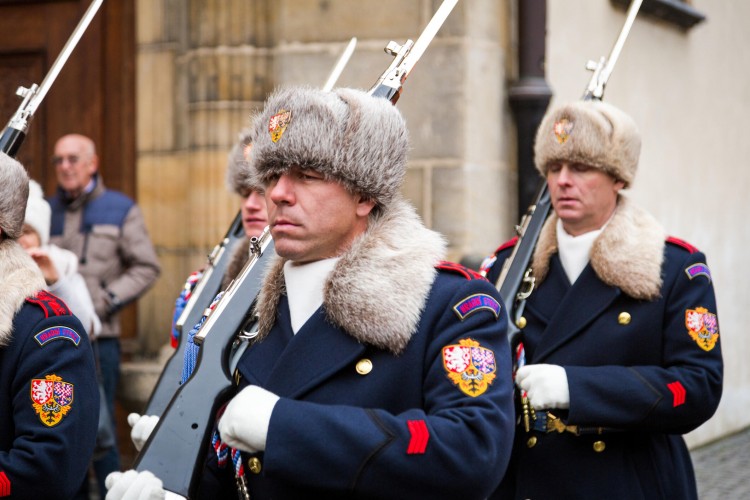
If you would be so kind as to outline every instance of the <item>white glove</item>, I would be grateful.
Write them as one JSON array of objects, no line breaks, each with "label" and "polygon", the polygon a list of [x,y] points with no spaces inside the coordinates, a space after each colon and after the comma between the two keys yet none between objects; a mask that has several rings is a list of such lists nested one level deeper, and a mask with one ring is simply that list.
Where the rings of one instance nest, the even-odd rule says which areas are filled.
[{"label": "white glove", "polygon": [[131,439],[136,449],[140,451],[148,439],[153,430],[159,421],[159,416],[144,415],[142,416],[136,413],[130,413],[127,418],[128,423],[131,427]]},{"label": "white glove", "polygon": [[260,387],[251,385],[238,393],[229,403],[219,422],[218,428],[222,441],[227,445],[249,453],[261,452],[265,450],[267,435],[273,408],[280,397]]},{"label": "white glove", "polygon": [[530,404],[537,409],[568,409],[570,401],[569,388],[565,369],[559,365],[541,364],[526,365],[518,369],[516,376],[516,383],[527,395]]},{"label": "white glove", "polygon": [[106,477],[105,484],[108,491],[104,500],[161,500],[165,498],[166,493],[163,487],[162,481],[148,471],[139,472],[134,470],[129,470],[125,472],[112,472]]}]

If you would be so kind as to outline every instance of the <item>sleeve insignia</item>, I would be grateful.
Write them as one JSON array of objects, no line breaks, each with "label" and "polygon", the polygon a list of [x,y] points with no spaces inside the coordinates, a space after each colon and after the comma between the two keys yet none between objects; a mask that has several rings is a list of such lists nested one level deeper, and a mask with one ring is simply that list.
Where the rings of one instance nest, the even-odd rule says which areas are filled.
[{"label": "sleeve insignia", "polygon": [[707,265],[703,263],[697,263],[692,265],[685,269],[685,271],[689,279],[691,280],[698,276],[705,276],[708,280],[710,284],[711,281],[711,276],[710,271]]},{"label": "sleeve insignia", "polygon": [[494,352],[487,348],[483,347],[475,340],[468,338],[459,341],[459,343],[443,347],[442,351],[444,367],[450,380],[465,394],[471,397],[476,397],[484,393],[493,382],[496,376],[496,362]]},{"label": "sleeve insignia", "polygon": [[10,496],[11,492],[11,483],[4,471],[0,471],[0,497]]},{"label": "sleeve insignia", "polygon": [[679,406],[685,403],[686,395],[686,391],[683,385],[679,381],[675,381],[667,384],[668,389],[672,392],[673,396],[673,407]]},{"label": "sleeve insignia", "polygon": [[453,306],[454,311],[461,321],[465,320],[469,316],[478,311],[483,310],[487,310],[493,313],[496,319],[499,317],[500,310],[501,306],[497,300],[491,296],[486,294],[474,294],[460,301],[460,302]]},{"label": "sleeve insignia", "polygon": [[43,424],[49,427],[57,425],[68,412],[72,406],[73,398],[74,385],[70,383],[63,381],[61,377],[51,373],[51,375],[46,375],[44,379],[32,379],[31,383],[30,394],[34,409],[38,415]]},{"label": "sleeve insignia", "polygon": [[56,326],[54,327],[48,328],[36,334],[34,337],[40,346],[43,346],[49,342],[56,340],[66,340],[71,341],[74,345],[78,346],[81,339],[80,335],[74,330],[68,327],[60,326]]},{"label": "sleeve insignia", "polygon": [[714,348],[719,337],[719,333],[718,322],[716,314],[710,313],[706,308],[698,307],[695,309],[687,309],[685,315],[685,323],[690,337],[697,343],[699,347],[705,351],[710,351]]}]

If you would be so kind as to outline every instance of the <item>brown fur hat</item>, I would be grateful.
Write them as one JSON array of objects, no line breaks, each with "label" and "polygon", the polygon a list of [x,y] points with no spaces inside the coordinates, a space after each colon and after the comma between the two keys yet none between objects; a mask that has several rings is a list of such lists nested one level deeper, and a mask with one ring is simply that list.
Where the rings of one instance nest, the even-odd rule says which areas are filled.
[{"label": "brown fur hat", "polygon": [[0,188],[1,192],[0,199],[0,227],[4,236],[14,240],[20,237],[22,233],[29,192],[29,177],[24,167],[17,161],[4,153],[0,153]]},{"label": "brown fur hat", "polygon": [[536,167],[545,178],[550,162],[565,161],[584,164],[600,169],[625,183],[625,187],[629,187],[634,179],[637,168],[641,145],[640,133],[632,118],[617,108],[605,102],[593,101],[576,101],[555,107],[547,112],[537,132],[535,146],[535,159]]},{"label": "brown fur hat", "polygon": [[406,124],[398,109],[385,99],[373,97],[360,90],[343,88],[328,92],[310,87],[295,86],[278,89],[267,99],[263,111],[255,117],[252,128],[252,152],[245,182],[257,187],[263,187],[271,177],[284,173],[293,165],[316,170],[327,178],[337,180],[352,193],[360,194],[382,206],[386,206],[399,191],[405,175],[409,142]]},{"label": "brown fur hat", "polygon": [[246,174],[248,167],[248,161],[251,148],[251,129],[245,128],[240,133],[237,141],[232,148],[229,154],[226,175],[226,181],[227,189],[236,193],[242,195],[245,190],[254,186],[246,184]]}]

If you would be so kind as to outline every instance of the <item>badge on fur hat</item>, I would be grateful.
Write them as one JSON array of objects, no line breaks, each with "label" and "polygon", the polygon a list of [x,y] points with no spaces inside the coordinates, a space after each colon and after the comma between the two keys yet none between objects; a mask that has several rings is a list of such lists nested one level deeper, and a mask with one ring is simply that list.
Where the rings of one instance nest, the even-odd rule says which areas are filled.
[{"label": "badge on fur hat", "polygon": [[49,427],[57,425],[68,412],[72,406],[74,385],[65,381],[60,377],[54,374],[44,376],[46,379],[32,379],[31,384],[31,398],[33,402],[33,407],[43,424]]},{"label": "badge on fur hat", "polygon": [[566,118],[563,118],[554,124],[553,129],[556,139],[559,144],[564,144],[569,138],[574,126],[573,122],[572,122]]},{"label": "badge on fur hat", "polygon": [[448,373],[448,378],[465,394],[471,397],[476,397],[484,393],[493,382],[495,378],[496,364],[494,352],[487,348],[483,347],[475,340],[468,338],[459,341],[457,345],[445,346],[442,350],[444,368]]},{"label": "badge on fur hat", "polygon": [[274,143],[278,142],[281,138],[286,128],[291,121],[291,111],[285,110],[282,109],[270,118],[268,128],[271,138]]},{"label": "badge on fur hat", "polygon": [[705,351],[711,351],[715,346],[719,336],[718,322],[716,314],[710,313],[706,308],[698,307],[695,309],[687,309],[685,315],[685,323],[691,338],[697,343],[699,347]]}]

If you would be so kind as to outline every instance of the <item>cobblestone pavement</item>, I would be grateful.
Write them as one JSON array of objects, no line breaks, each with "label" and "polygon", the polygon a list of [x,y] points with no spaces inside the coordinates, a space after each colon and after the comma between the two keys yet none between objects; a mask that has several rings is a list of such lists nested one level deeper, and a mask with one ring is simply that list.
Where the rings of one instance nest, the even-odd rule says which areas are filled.
[{"label": "cobblestone pavement", "polygon": [[740,432],[723,438],[717,441],[692,450],[691,455],[696,475],[698,491],[700,500],[723,500],[746,499],[750,498],[750,427]]}]

